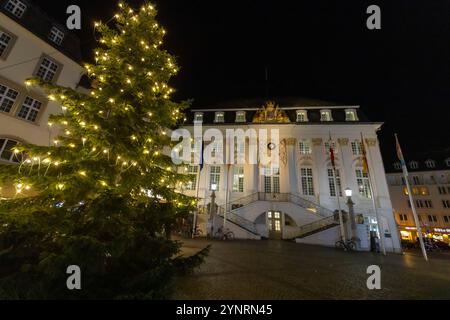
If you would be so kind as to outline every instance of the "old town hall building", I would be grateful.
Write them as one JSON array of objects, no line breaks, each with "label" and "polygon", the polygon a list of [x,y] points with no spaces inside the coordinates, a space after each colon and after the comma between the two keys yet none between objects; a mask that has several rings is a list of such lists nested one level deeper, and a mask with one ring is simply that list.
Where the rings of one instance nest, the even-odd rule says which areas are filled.
[{"label": "old town hall building", "polygon": [[[210,209],[211,196],[214,192],[218,221],[226,219],[226,227],[232,231],[237,238],[252,239],[291,239],[303,243],[333,246],[340,237],[340,224],[336,217],[339,205],[343,211],[348,212],[346,191],[352,190],[352,197],[357,223],[358,236],[362,250],[369,250],[371,235],[377,234],[379,224],[384,234],[387,251],[400,252],[400,242],[395,221],[377,136],[382,124],[369,121],[357,106],[335,106],[323,102],[298,99],[283,99],[273,102],[258,100],[239,101],[208,108],[194,108],[189,111],[184,127],[193,133],[195,124],[201,124],[204,132],[212,128],[222,130],[224,137],[226,129],[278,129],[280,161],[277,167],[263,166],[259,164],[230,165],[220,164],[191,165],[185,170],[194,177],[192,182],[182,191],[193,197],[198,197],[206,209],[198,217],[198,224],[204,231],[211,222]],[[330,143],[334,150],[336,171],[333,170],[330,158]],[[364,169],[364,152],[366,157],[371,179]],[[345,230],[350,238],[350,228],[345,218]],[[248,138],[243,148],[248,158]],[[377,223],[377,214],[381,221]]]}]

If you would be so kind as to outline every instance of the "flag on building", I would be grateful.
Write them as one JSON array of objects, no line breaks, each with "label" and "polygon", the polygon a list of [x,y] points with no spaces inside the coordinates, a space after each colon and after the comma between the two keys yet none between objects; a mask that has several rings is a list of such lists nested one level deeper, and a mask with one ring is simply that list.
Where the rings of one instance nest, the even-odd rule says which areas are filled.
[{"label": "flag on building", "polygon": [[365,146],[364,139],[362,133],[361,134],[361,149],[363,165],[363,172],[366,174],[370,173],[369,172],[369,167],[368,163],[367,154]]},{"label": "flag on building", "polygon": [[[402,168],[406,169],[406,164],[404,158],[400,145],[399,141],[398,140],[397,134],[395,134],[396,146],[397,156],[398,158],[401,163]],[[404,171],[407,172],[407,170]]]},{"label": "flag on building", "polygon": [[329,149],[330,159],[332,166],[334,170],[336,169],[335,160],[335,154],[333,146],[333,142],[331,137],[331,133],[330,132],[329,143]]}]

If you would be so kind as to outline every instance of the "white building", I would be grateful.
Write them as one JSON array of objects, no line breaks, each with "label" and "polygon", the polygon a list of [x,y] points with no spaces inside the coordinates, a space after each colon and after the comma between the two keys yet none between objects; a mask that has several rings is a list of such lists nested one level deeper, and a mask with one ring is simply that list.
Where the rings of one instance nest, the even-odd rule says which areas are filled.
[{"label": "white building", "polygon": [[[202,123],[204,133],[213,127],[222,131],[224,136],[227,129],[280,129],[279,149],[280,159],[279,168],[262,167],[258,164],[232,165],[205,165],[199,175],[199,166],[191,165],[186,169],[196,180],[187,186],[183,192],[193,197],[198,196],[206,206],[210,201],[212,185],[217,185],[216,202],[219,206],[220,220],[226,212],[227,226],[238,238],[257,239],[265,238],[284,239],[294,239],[298,242],[333,246],[340,238],[340,226],[334,214],[338,209],[336,181],[340,188],[340,203],[342,210],[348,211],[344,189],[349,188],[353,191],[352,199],[355,204],[355,212],[359,219],[358,234],[363,249],[368,250],[370,246],[370,231],[378,231],[372,197],[375,197],[376,209],[381,217],[381,225],[386,238],[387,251],[400,252],[400,242],[394,217],[377,136],[382,124],[368,121],[357,106],[335,106],[315,101],[279,100],[279,107],[273,103],[263,105],[265,101],[244,101],[207,109],[192,109],[184,127],[194,134],[194,123]],[[367,156],[374,187],[371,191],[369,179],[363,168],[363,151],[361,145],[361,133],[366,141]],[[330,134],[334,146],[338,180],[334,180],[329,150]],[[198,221],[204,230],[209,219],[207,214],[200,214]],[[250,141],[246,138],[245,149],[247,160]],[[346,226],[346,233],[350,238],[350,228]],[[234,148],[245,148],[241,145]]]},{"label": "white building", "polygon": [[[407,163],[409,172],[409,182],[411,186],[413,199],[417,212],[421,228],[426,237],[450,243],[450,152],[440,152],[438,153],[430,153],[425,156],[421,155],[417,155],[410,157]],[[411,207],[405,182],[399,162],[395,162],[388,169],[387,177],[396,220],[399,226],[401,237],[403,241],[416,241],[417,234]]]},{"label": "white building", "polygon": [[26,79],[36,76],[65,87],[77,88],[84,70],[79,63],[81,56],[79,39],[50,18],[37,7],[27,0],[0,0],[0,162],[13,162],[17,161],[11,150],[19,142],[30,143],[38,145],[49,145],[57,133],[48,126],[48,115],[61,112],[61,106],[49,100],[41,90],[29,88],[25,85]]}]

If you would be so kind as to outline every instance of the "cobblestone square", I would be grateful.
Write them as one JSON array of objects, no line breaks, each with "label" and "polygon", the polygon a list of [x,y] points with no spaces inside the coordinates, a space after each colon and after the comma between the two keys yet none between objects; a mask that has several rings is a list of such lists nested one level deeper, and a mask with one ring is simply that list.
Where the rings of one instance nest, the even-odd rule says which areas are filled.
[{"label": "cobblestone square", "polygon": [[[252,300],[279,299],[283,300],[300,299],[450,299],[450,254],[430,254],[430,262],[425,262],[418,252],[408,252],[402,255],[390,254],[386,257],[372,253],[349,253],[326,247],[303,245],[281,241],[234,241],[226,242],[199,240],[184,240],[183,254],[188,255],[211,243],[211,251],[204,265],[193,274],[177,282],[173,299],[201,300],[246,299]],[[381,290],[368,290],[366,284],[368,276],[367,267],[371,265],[378,265],[381,269]]]}]

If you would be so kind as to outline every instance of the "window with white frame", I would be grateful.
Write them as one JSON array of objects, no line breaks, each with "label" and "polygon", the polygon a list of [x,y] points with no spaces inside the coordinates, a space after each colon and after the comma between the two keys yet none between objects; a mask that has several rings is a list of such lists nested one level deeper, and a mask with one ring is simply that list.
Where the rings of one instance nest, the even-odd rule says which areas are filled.
[{"label": "window with white frame", "polygon": [[310,155],[312,152],[311,145],[310,141],[306,140],[302,140],[300,141],[299,142],[299,151],[301,155]]},{"label": "window with white frame", "polygon": [[37,100],[27,96],[20,109],[17,115],[20,118],[27,120],[31,122],[35,122],[37,118],[42,106],[41,102]]},{"label": "window with white frame", "polygon": [[46,57],[43,57],[40,61],[40,63],[36,73],[36,76],[40,78],[45,81],[51,82],[54,80],[60,66],[55,62]]},{"label": "window with white frame", "polygon": [[421,182],[421,180],[419,176],[414,176],[412,177],[413,179],[413,184],[415,185],[419,185],[423,184]]},{"label": "window with white frame", "polygon": [[203,121],[203,113],[201,112],[196,112],[194,115],[194,122],[197,123],[202,123]]},{"label": "window with white frame", "polygon": [[26,4],[23,2],[19,0],[8,0],[8,1],[5,6],[5,9],[16,16],[16,17],[21,18],[26,10],[27,8]]},{"label": "window with white frame", "polygon": [[243,164],[245,161],[245,141],[242,141],[242,139],[238,139],[238,137],[234,137],[234,142],[233,146],[234,150],[234,164]]},{"label": "window with white frame", "polygon": [[18,92],[10,88],[0,84],[0,111],[2,112],[9,113],[13,106],[18,95]]},{"label": "window with white frame", "polygon": [[348,109],[345,111],[346,117],[346,121],[358,121],[358,118],[357,113],[355,109]]},{"label": "window with white frame", "polygon": [[410,164],[409,165],[411,169],[418,169],[418,162],[416,161],[412,161],[408,163]]},{"label": "window with white frame", "polygon": [[359,191],[359,194],[364,197],[367,198],[371,199],[372,195],[368,173],[366,171],[365,173],[363,169],[357,169],[356,172],[357,183]]},{"label": "window with white frame", "polygon": [[1,30],[0,31],[0,58],[3,58],[6,54],[8,50],[7,50],[10,44],[11,45],[13,37],[9,34]]},{"label": "window with white frame", "polygon": [[0,160],[1,160],[14,163],[18,163],[19,161],[14,150],[15,146],[19,143],[17,141],[5,138],[0,138]]},{"label": "window with white frame", "polygon": [[333,121],[332,114],[331,110],[321,110],[321,121],[324,122],[328,122]]},{"label": "window with white frame", "polygon": [[234,167],[233,170],[233,192],[243,193],[244,191],[244,168],[242,167]]},{"label": "window with white frame", "polygon": [[302,189],[303,195],[310,196],[314,196],[314,190],[313,173],[312,168],[301,168],[301,179]]},{"label": "window with white frame", "polygon": [[50,40],[58,45],[61,45],[65,35],[64,32],[55,26],[53,26],[50,32],[49,38]]},{"label": "window with white frame", "polygon": [[340,174],[339,168],[335,170],[331,168],[328,168],[328,176],[330,195],[332,197],[336,197],[337,193],[336,190],[336,186],[339,191],[339,196],[342,197],[342,190]]},{"label": "window with white frame", "polygon": [[297,116],[296,121],[299,122],[308,122],[308,118],[307,111],[305,110],[298,110],[296,113]]},{"label": "window with white frame", "polygon": [[450,167],[450,158],[449,158],[445,160],[445,163],[447,167]]},{"label": "window with white frame", "polygon": [[360,141],[353,141],[351,144],[353,155],[358,156],[362,155],[363,153],[363,149],[362,142]]},{"label": "window with white frame", "polygon": [[213,187],[211,186],[216,185],[216,190],[214,191],[219,191],[220,184],[221,168],[220,166],[211,166],[210,169],[210,183],[209,188],[212,192]]},{"label": "window with white frame", "polygon": [[215,114],[215,118],[214,122],[217,123],[223,123],[225,119],[224,116],[224,112],[216,112]]},{"label": "window with white frame", "polygon": [[197,187],[197,183],[198,171],[199,167],[195,165],[189,165],[187,168],[187,174],[190,175],[190,181],[186,183],[185,188],[186,190],[195,191]]},{"label": "window with white frame", "polygon": [[401,169],[401,165],[400,162],[395,162],[393,165],[394,169],[399,170]]},{"label": "window with white frame", "polygon": [[244,111],[240,111],[236,112],[236,120],[235,122],[241,123],[246,122],[246,112]]},{"label": "window with white frame", "polygon": [[426,167],[430,169],[432,169],[436,167],[436,162],[434,160],[430,159],[429,159],[425,161]]},{"label": "window with white frame", "polygon": [[275,167],[268,167],[264,168],[264,189],[266,193],[280,193],[280,179],[279,172],[280,174],[279,168]]}]

